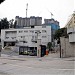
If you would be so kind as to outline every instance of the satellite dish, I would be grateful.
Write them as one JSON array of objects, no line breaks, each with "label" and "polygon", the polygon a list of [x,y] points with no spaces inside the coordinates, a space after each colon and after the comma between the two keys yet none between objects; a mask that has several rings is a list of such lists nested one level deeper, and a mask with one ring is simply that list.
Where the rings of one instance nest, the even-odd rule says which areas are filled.
[{"label": "satellite dish", "polygon": [[6,0],[0,0],[0,4],[5,1]]}]

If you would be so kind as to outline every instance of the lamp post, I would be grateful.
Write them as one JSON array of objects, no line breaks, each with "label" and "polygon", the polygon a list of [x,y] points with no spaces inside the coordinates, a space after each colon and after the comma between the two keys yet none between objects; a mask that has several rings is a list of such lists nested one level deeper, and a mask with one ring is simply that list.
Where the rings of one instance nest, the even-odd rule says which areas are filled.
[{"label": "lamp post", "polygon": [[37,57],[40,57],[41,55],[41,50],[39,46],[41,43],[41,39],[38,39],[38,35],[42,32],[38,31],[34,33],[38,34],[37,35]]},{"label": "lamp post", "polygon": [[21,36],[23,37],[23,47],[24,45],[25,39],[24,41],[25,36]]},{"label": "lamp post", "polygon": [[0,45],[0,58],[1,56],[1,49],[2,49]]},{"label": "lamp post", "polygon": [[0,45],[0,58],[1,56],[2,45]]},{"label": "lamp post", "polygon": [[38,39],[38,34],[42,33],[39,31],[34,32],[37,34],[37,41]]}]

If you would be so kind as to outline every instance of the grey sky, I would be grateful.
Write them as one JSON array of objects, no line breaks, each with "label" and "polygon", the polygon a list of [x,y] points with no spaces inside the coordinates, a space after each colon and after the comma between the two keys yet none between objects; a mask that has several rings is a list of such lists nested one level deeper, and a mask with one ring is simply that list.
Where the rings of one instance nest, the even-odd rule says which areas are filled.
[{"label": "grey sky", "polygon": [[51,18],[51,16],[50,12],[51,12],[55,15],[52,17],[60,22],[60,27],[64,27],[70,15],[73,13],[74,9],[74,0],[7,0],[1,4],[0,7],[0,18],[2,18],[7,17],[8,19],[9,20],[13,18],[14,20],[15,18],[15,16],[26,17],[26,3],[28,3],[28,17],[33,16],[40,16],[44,18],[42,19],[47,18],[49,18],[47,19]]}]

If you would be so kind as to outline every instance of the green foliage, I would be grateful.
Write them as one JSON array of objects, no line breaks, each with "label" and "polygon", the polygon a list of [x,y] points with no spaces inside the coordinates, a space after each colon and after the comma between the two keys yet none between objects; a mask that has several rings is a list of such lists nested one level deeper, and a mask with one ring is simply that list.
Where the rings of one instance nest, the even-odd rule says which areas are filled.
[{"label": "green foliage", "polygon": [[48,42],[47,47],[49,49],[51,49],[52,45],[52,43],[50,42]]},{"label": "green foliage", "polygon": [[59,29],[55,32],[54,39],[60,39],[60,37],[65,36],[63,37],[68,37],[67,32],[67,28],[62,28],[60,29]]},{"label": "green foliage", "polygon": [[14,23],[14,28],[16,28],[17,22],[16,20]]},{"label": "green foliage", "polygon": [[10,27],[10,28],[14,28],[14,24],[13,23],[14,19],[12,19],[9,21]]},{"label": "green foliage", "polygon": [[1,30],[2,29],[8,29],[9,27],[9,20],[8,22],[7,18],[3,18],[2,20],[1,18],[0,25],[0,32]]}]

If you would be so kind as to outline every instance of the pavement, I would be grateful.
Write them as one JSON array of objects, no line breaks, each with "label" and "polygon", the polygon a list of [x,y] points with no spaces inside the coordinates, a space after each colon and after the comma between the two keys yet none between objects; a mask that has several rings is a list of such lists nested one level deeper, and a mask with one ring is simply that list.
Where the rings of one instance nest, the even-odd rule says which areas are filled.
[{"label": "pavement", "polygon": [[22,55],[11,55],[11,56],[8,54],[1,54],[0,61],[0,75],[75,75],[75,57],[64,58],[60,58],[59,55],[59,53],[49,53],[49,55],[45,55],[44,57],[37,58],[39,57],[33,56],[28,56],[24,55],[26,56]]}]

